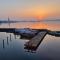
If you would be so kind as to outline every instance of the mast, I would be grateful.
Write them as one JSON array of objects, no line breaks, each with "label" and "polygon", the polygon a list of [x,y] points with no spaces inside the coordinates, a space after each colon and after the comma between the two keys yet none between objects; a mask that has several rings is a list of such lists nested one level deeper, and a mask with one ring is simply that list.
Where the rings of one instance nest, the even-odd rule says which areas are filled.
[{"label": "mast", "polygon": [[8,16],[8,23],[10,29],[10,20]]}]

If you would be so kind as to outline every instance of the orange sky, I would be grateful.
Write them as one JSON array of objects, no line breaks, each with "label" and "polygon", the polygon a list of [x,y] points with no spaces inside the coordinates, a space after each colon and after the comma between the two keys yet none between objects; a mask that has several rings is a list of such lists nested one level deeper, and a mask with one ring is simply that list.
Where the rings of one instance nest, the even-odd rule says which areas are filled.
[{"label": "orange sky", "polygon": [[7,1],[3,0],[6,2],[0,1],[0,9],[1,7],[0,12],[0,18],[7,18],[8,16],[12,18],[13,17],[17,18],[24,17],[33,17],[39,19],[44,19],[50,17],[56,17],[56,19],[59,15],[60,17],[60,2],[59,4],[60,0],[22,0],[24,1],[20,0],[5,0]]}]

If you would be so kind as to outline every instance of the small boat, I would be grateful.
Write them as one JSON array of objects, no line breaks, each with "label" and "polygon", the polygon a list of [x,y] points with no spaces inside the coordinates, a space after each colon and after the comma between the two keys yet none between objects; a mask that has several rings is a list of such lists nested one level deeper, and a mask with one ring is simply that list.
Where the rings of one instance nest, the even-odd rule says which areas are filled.
[{"label": "small boat", "polygon": [[33,37],[40,31],[36,30],[35,30],[27,28],[22,28],[24,29],[15,29],[16,34],[19,34],[23,37]]},{"label": "small boat", "polygon": [[51,34],[49,35],[60,37],[60,31],[51,31],[47,34]]},{"label": "small boat", "polygon": [[55,36],[60,36],[60,32],[58,31],[56,31],[55,34]]}]

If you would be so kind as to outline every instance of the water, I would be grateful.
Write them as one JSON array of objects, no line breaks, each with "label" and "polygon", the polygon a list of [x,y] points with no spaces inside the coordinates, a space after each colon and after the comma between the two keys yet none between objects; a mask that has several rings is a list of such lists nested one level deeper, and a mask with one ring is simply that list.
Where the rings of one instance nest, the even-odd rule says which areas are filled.
[{"label": "water", "polygon": [[[50,36],[52,35],[47,35],[39,46],[37,50],[33,53],[31,52],[27,52],[24,48],[24,44],[30,40],[28,39],[20,39],[21,36],[19,35],[15,35],[12,33],[0,32],[0,60],[60,60],[60,37]],[[8,28],[6,27],[11,28],[28,28],[43,29],[47,29],[55,31],[53,30],[58,31],[60,31],[60,21],[54,21],[56,22],[49,21],[51,22],[24,22],[16,23],[12,23],[11,22],[10,27],[8,23],[4,24],[0,24],[0,28]]]}]

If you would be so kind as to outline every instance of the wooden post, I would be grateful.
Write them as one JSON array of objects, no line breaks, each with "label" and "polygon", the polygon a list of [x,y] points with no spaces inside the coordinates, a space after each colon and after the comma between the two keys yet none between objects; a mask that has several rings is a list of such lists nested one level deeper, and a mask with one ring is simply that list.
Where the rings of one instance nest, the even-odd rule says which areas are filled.
[{"label": "wooden post", "polygon": [[3,48],[5,48],[4,41],[3,39]]},{"label": "wooden post", "polygon": [[7,45],[9,45],[8,38],[7,36]]}]

